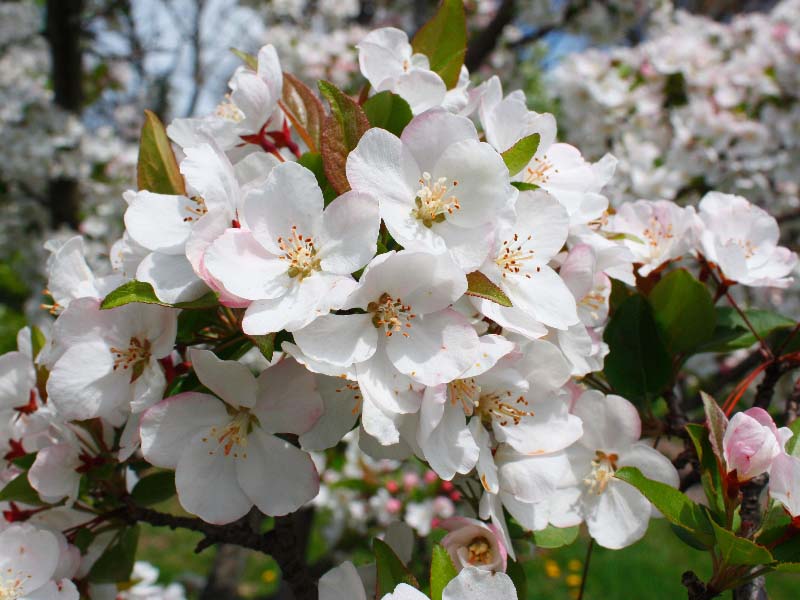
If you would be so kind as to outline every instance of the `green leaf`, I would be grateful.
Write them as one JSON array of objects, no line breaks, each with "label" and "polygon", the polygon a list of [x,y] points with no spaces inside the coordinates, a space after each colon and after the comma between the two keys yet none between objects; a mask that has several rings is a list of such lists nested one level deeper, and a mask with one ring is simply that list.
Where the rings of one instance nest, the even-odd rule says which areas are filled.
[{"label": "green leaf", "polygon": [[139,526],[134,526],[122,530],[117,540],[109,546],[93,566],[88,577],[92,583],[112,583],[128,581],[134,565],[139,536]]},{"label": "green leaf", "polygon": [[684,269],[678,269],[671,272],[660,280],[651,291],[648,299],[653,310],[655,319],[663,334],[669,350],[674,354],[689,352],[710,339],[714,332],[716,317],[713,299],[705,286]]},{"label": "green leaf", "polygon": [[720,471],[717,460],[709,439],[709,430],[703,425],[691,423],[686,425],[687,433],[694,444],[701,468],[701,481],[709,506],[716,518],[720,519],[724,518],[725,510],[724,499],[722,493],[723,488]]},{"label": "green leaf", "polygon": [[163,124],[153,112],[145,109],[145,121],[141,131],[137,168],[137,181],[139,189],[161,194],[178,195],[186,195],[186,187],[165,129]]},{"label": "green leaf", "polygon": [[724,435],[728,424],[728,419],[713,397],[701,391],[701,397],[703,404],[706,417],[706,423],[709,430],[709,441],[714,452],[721,465],[725,465],[723,446]]},{"label": "green leaf", "polygon": [[528,592],[527,577],[526,572],[520,563],[508,559],[506,573],[511,578],[517,593],[519,599],[525,599],[529,597]]},{"label": "green leaf", "polygon": [[249,336],[252,341],[262,354],[267,361],[272,361],[275,347],[275,343],[276,333],[271,333],[264,335],[253,335]]},{"label": "green leaf", "polygon": [[0,492],[0,502],[7,501],[12,501],[32,505],[41,505],[45,504],[40,500],[38,493],[32,487],[28,479],[27,472],[23,472],[16,477],[4,486]]},{"label": "green leaf", "polygon": [[537,151],[540,143],[540,135],[537,133],[533,133],[517,141],[513,146],[502,153],[502,157],[508,169],[511,176],[514,176],[527,166]]},{"label": "green leaf", "polygon": [[43,332],[36,326],[31,326],[30,330],[31,340],[32,355],[35,360],[46,344],[46,338]]},{"label": "green leaf", "polygon": [[446,549],[438,544],[434,546],[432,555],[430,581],[431,600],[441,600],[443,591],[446,586],[452,579],[456,577],[457,572]]},{"label": "green leaf", "polygon": [[95,537],[92,531],[85,527],[78,529],[74,537],[73,543],[80,551],[82,555],[85,555],[90,545]]},{"label": "green leaf", "polygon": [[326,176],[322,157],[319,153],[307,152],[298,159],[298,163],[313,172],[322,191],[324,202],[326,206],[337,197],[336,191],[331,185]]},{"label": "green leaf", "polygon": [[793,456],[800,456],[800,444],[798,444],[798,439],[800,439],[800,419],[796,419],[787,426],[794,434],[789,440],[786,445],[786,452]]},{"label": "green leaf", "polygon": [[14,459],[11,461],[14,465],[20,469],[25,471],[29,470],[35,461],[37,455],[36,451],[32,453],[29,453]]},{"label": "green leaf", "polygon": [[703,507],[693,501],[680,491],[666,484],[646,478],[636,467],[623,467],[615,472],[615,477],[634,486],[661,512],[668,521],[689,531],[702,544],[711,549],[714,543],[714,533],[709,519]]},{"label": "green leaf", "polygon": [[405,583],[419,589],[419,584],[414,576],[396,555],[389,545],[377,538],[373,542],[373,551],[376,559],[377,579],[377,597],[381,599],[384,595],[392,593],[397,585],[401,583]]},{"label": "green leaf", "polygon": [[133,488],[131,495],[135,503],[141,506],[151,506],[167,500],[171,498],[176,494],[175,481],[175,473],[171,471],[161,471],[146,476],[140,479]]},{"label": "green leaf", "polygon": [[520,191],[533,191],[539,189],[539,186],[535,184],[517,181],[511,181],[511,185],[515,187]]},{"label": "green leaf", "polygon": [[361,137],[370,127],[370,123],[362,108],[351,98],[332,84],[326,81],[319,81],[318,85],[321,92],[328,101],[331,108],[331,113],[325,120],[321,134],[321,153],[323,160],[325,174],[335,190],[340,194],[349,190],[350,186],[346,176],[346,161],[349,154],[357,145]]},{"label": "green leaf", "polygon": [[457,84],[466,53],[467,43],[466,21],[463,0],[442,0],[438,10],[432,18],[416,33],[411,42],[414,53],[421,53],[428,57],[431,70],[439,74],[444,81],[448,89],[454,88]]},{"label": "green leaf", "polygon": [[775,565],[775,571],[779,572],[792,573],[800,573],[800,562],[783,562]]},{"label": "green leaf", "polygon": [[753,566],[772,563],[774,559],[768,549],[748,539],[737,536],[732,532],[720,526],[712,521],[712,524],[722,560],[726,565],[749,565]]},{"label": "green leaf", "polygon": [[609,347],[609,353],[605,359],[604,371],[607,379],[616,392],[632,400],[639,400],[659,394],[668,384],[672,375],[672,361],[661,338],[649,304],[643,296],[636,294],[626,299],[613,314],[604,334],[604,339]]},{"label": "green leaf", "polygon": [[245,65],[254,71],[258,71],[258,61],[257,57],[249,53],[245,52],[231,46],[230,50],[232,53],[242,60]]},{"label": "green leaf", "polygon": [[159,300],[150,283],[133,280],[123,284],[108,294],[103,300],[100,309],[111,309],[131,303],[137,303],[156,304],[161,306],[184,309],[206,309],[218,306],[218,298],[215,292],[210,292],[195,300],[170,304]]},{"label": "green leaf", "polygon": [[388,91],[383,91],[369,98],[362,107],[372,126],[382,128],[397,136],[401,134],[406,125],[412,120],[413,114],[409,105],[403,98]]},{"label": "green leaf", "polygon": [[[748,348],[758,341],[737,311],[730,307],[722,306],[716,308],[716,327],[712,338],[699,349],[706,352],[728,352],[743,348]],[[795,326],[796,321],[774,312],[755,309],[750,309],[743,311],[758,334],[763,338],[775,332]]]},{"label": "green leaf", "polygon": [[475,271],[467,275],[468,289],[466,293],[468,295],[486,299],[506,307],[511,307],[512,303],[502,289],[496,285],[485,275],[479,271]]},{"label": "green leaf", "polygon": [[283,73],[282,108],[293,125],[308,147],[310,152],[319,152],[323,126],[326,117],[323,104],[313,91],[301,81],[289,73]]},{"label": "green leaf", "polygon": [[533,536],[535,545],[541,548],[557,548],[572,544],[577,538],[579,531],[579,526],[563,528],[557,528],[549,524],[545,529],[533,532]]}]

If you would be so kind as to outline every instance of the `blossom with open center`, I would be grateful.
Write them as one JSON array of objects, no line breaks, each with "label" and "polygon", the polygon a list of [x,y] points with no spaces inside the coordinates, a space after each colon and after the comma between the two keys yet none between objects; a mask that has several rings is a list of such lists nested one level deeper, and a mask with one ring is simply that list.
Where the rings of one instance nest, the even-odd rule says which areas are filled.
[{"label": "blossom with open center", "polygon": [[257,379],[242,363],[221,360],[208,350],[191,349],[190,358],[199,380],[216,395],[188,391],[168,398],[146,411],[141,422],[142,452],[152,465],[176,470],[176,486],[181,504],[187,511],[215,524],[230,523],[242,517],[255,505],[266,514],[276,516],[292,512],[316,496],[319,484],[317,471],[309,455],[276,435],[280,433],[302,434],[311,429],[322,414],[323,408],[313,375],[293,360],[284,360],[266,370]]},{"label": "blossom with open center", "polygon": [[80,596],[76,587],[69,579],[57,579],[61,552],[58,538],[51,532],[39,529],[27,523],[14,523],[0,533],[0,600],[77,600]]},{"label": "blossom with open center", "polygon": [[789,276],[797,264],[797,254],[784,247],[778,246],[779,231],[776,219],[762,209],[749,203],[744,197],[710,191],[702,199],[699,206],[699,215],[704,225],[697,248],[708,261],[717,265],[726,279],[750,286],[788,287],[794,279]]},{"label": "blossom with open center", "polygon": [[368,130],[347,158],[347,177],[353,189],[370,194],[379,201],[381,216],[393,238],[405,248],[438,253],[449,251],[458,265],[467,272],[476,269],[487,256],[498,225],[510,220],[517,191],[509,182],[508,171],[500,155],[484,142],[479,141],[475,127],[469,119],[451,114],[441,109],[434,109],[419,115],[408,124],[399,138],[380,128]]},{"label": "blossom with open center", "polygon": [[419,410],[422,398],[420,391],[424,385],[437,385],[455,379],[475,362],[479,344],[477,335],[467,319],[450,307],[466,290],[466,277],[447,254],[430,254],[423,252],[402,251],[385,253],[374,258],[362,275],[357,288],[340,308],[359,311],[353,314],[321,316],[303,329],[295,331],[295,341],[303,353],[313,360],[343,368],[352,366],[363,397],[362,423],[366,431],[387,445],[399,441],[399,431],[386,414],[409,414]]},{"label": "blossom with open center", "polygon": [[569,488],[566,493],[553,495],[557,500],[550,503],[551,521],[561,526],[569,525],[566,514],[572,514],[573,526],[583,518],[586,522],[590,533],[600,546],[615,549],[625,547],[635,542],[645,534],[649,520],[654,512],[648,500],[633,486],[614,477],[617,470],[625,466],[636,467],[648,478],[676,487],[680,481],[677,472],[669,460],[649,444],[640,441],[641,423],[636,407],[622,397],[592,390],[584,392],[576,402],[573,412],[583,420],[584,432],[580,440],[566,451],[571,466],[559,485],[562,489]]},{"label": "blossom with open center", "polygon": [[356,284],[350,274],[361,269],[375,254],[380,220],[376,200],[362,193],[349,192],[336,199],[323,212],[323,196],[313,172],[295,163],[284,163],[273,169],[263,187],[250,193],[244,202],[242,228],[229,229],[211,244],[204,258],[205,269],[231,294],[252,301],[244,315],[243,326],[245,333],[259,334],[300,328],[341,305]]},{"label": "blossom with open center", "polygon": [[609,220],[608,230],[625,236],[622,242],[633,254],[635,263],[639,263],[638,274],[644,277],[668,262],[679,259],[694,247],[699,230],[702,226],[693,207],[681,207],[671,201],[639,201],[623,204]]},{"label": "blossom with open center", "polygon": [[56,322],[54,329],[54,345],[47,358],[52,368],[47,384],[48,397],[65,419],[88,419],[100,416],[117,425],[121,424],[131,411],[138,413],[160,400],[167,383],[159,361],[172,351],[177,327],[177,311],[155,305],[133,303],[109,310],[100,310],[98,300],[89,297],[72,301]]},{"label": "blossom with open center", "polygon": [[[279,161],[265,153],[250,154],[234,166],[217,144],[207,142],[185,149],[186,156],[179,165],[188,189],[186,196],[158,194],[147,191],[128,191],[123,196],[129,204],[124,216],[127,235],[147,252],[136,267],[136,280],[150,283],[161,300],[172,303],[196,299],[211,288],[219,292],[219,284],[204,269],[204,257],[209,244],[239,221],[244,196],[250,188],[261,184],[270,171]],[[224,294],[220,297],[223,303],[233,306],[242,306],[242,299],[228,298]]]},{"label": "blossom with open center", "polygon": [[477,303],[478,308],[502,326],[531,337],[542,337],[545,332],[542,324],[562,330],[578,322],[576,300],[557,272],[547,264],[561,250],[567,239],[569,224],[566,212],[552,196],[539,190],[522,192],[517,203],[515,223],[500,228],[491,252],[480,270],[505,292],[513,304],[510,308],[487,302]]}]

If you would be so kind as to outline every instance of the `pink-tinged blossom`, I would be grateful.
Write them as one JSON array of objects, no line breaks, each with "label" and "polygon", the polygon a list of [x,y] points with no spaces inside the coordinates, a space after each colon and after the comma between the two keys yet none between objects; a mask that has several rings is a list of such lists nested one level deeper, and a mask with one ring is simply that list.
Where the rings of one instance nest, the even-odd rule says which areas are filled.
[{"label": "pink-tinged blossom", "polygon": [[266,370],[257,378],[240,362],[219,360],[211,351],[191,349],[190,358],[200,381],[215,394],[187,392],[170,397],[148,410],[143,416],[141,426],[142,452],[152,465],[176,470],[176,486],[180,502],[187,511],[210,523],[225,524],[241,518],[255,505],[266,515],[280,516],[296,510],[316,496],[319,488],[318,475],[311,456],[274,434],[285,433],[301,435],[311,429],[322,413],[323,407],[313,375],[293,360],[284,360]]},{"label": "pink-tinged blossom", "polygon": [[472,567],[493,572],[505,572],[507,564],[507,552],[504,542],[493,527],[478,520],[462,517],[453,517],[440,523],[439,527],[450,532],[439,542],[447,551],[458,572],[467,567]]},{"label": "pink-tinged blossom", "polygon": [[763,409],[755,407],[745,411],[736,413],[729,422],[723,438],[723,453],[728,473],[735,472],[737,479],[741,482],[745,482],[763,473],[769,472],[773,461],[782,451],[781,435],[770,415]]},{"label": "pink-tinged blossom", "polygon": [[750,203],[743,197],[715,192],[708,192],[699,204],[699,215],[704,225],[698,249],[706,260],[718,266],[725,279],[749,286],[765,286],[785,288],[794,280],[789,276],[797,264],[797,254],[784,247],[778,246],[779,231],[776,219],[762,209]]}]

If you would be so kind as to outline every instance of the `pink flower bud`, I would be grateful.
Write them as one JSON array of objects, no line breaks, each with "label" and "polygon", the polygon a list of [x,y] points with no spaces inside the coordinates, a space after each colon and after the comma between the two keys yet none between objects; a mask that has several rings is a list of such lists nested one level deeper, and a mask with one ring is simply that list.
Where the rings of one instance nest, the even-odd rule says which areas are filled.
[{"label": "pink flower bud", "polygon": [[399,490],[399,485],[396,481],[392,480],[391,480],[386,483],[385,487],[386,487],[387,491],[392,494],[396,494]]},{"label": "pink flower bud", "polygon": [[428,470],[424,475],[424,480],[426,484],[431,484],[435,483],[438,479],[438,477],[436,473],[432,470]]},{"label": "pink flower bud", "polygon": [[391,514],[395,514],[399,513],[402,508],[402,502],[396,498],[390,498],[386,504],[386,510]]},{"label": "pink flower bud", "polygon": [[438,526],[450,532],[442,539],[441,544],[447,551],[457,571],[461,571],[465,567],[474,567],[482,570],[505,572],[507,564],[507,551],[499,535],[493,527],[478,520],[462,517],[454,517],[441,522]]},{"label": "pink flower bud", "polygon": [[781,446],[776,426],[767,412],[760,408],[752,408],[746,411],[738,413],[730,420],[723,438],[723,452],[729,474],[735,470],[737,479],[741,482],[747,481],[761,474],[769,471],[773,460],[781,452]]}]

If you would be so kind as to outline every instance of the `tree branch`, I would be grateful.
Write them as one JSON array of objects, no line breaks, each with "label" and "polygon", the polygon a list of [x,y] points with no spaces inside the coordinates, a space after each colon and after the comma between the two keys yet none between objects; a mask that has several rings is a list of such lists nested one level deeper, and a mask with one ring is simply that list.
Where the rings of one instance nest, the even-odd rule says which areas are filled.
[{"label": "tree branch", "polygon": [[477,70],[496,47],[504,28],[513,20],[516,10],[516,0],[503,0],[495,15],[487,27],[473,37],[468,46],[465,59],[465,64],[470,71]]}]

